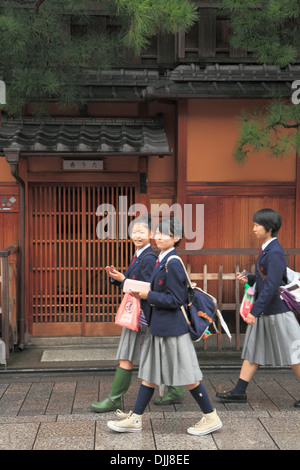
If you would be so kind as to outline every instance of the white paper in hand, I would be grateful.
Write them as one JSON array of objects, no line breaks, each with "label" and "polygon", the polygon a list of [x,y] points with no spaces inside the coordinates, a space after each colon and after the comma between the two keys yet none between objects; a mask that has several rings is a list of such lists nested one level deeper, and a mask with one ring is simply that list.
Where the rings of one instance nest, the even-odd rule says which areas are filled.
[{"label": "white paper in hand", "polygon": [[127,279],[124,281],[123,288],[123,292],[138,291],[150,291],[150,283],[148,282],[140,281],[132,279]]}]

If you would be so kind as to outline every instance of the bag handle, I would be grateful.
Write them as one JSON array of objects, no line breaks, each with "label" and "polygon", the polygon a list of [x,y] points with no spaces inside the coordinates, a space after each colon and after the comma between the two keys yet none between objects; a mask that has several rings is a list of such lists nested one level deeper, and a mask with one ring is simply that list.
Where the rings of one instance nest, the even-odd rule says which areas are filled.
[{"label": "bag handle", "polygon": [[259,259],[258,257],[256,262],[257,266],[257,269],[260,275],[264,282],[266,279],[266,275],[261,272],[259,261]]}]

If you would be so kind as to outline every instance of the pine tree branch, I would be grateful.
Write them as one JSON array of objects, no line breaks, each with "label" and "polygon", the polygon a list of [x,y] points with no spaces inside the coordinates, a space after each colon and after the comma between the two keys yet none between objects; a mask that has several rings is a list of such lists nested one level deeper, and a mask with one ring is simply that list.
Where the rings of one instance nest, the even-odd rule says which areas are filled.
[{"label": "pine tree branch", "polygon": [[285,123],[281,121],[279,121],[263,129],[263,131],[272,130],[270,129],[276,130],[277,126],[281,126],[286,129],[297,129],[300,127],[300,123],[290,124]]},{"label": "pine tree branch", "polygon": [[45,1],[46,0],[38,0],[38,1],[35,6],[34,9],[34,11],[33,11],[35,15],[37,15],[40,7]]}]

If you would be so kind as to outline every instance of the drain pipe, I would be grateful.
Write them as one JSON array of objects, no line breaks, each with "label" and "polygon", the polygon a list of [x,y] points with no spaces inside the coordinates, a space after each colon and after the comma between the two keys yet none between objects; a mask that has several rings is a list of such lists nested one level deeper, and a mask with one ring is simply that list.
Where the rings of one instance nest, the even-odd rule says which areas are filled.
[{"label": "drain pipe", "polygon": [[19,349],[23,351],[25,344],[25,183],[18,173],[18,165],[20,157],[20,148],[4,148],[3,150],[7,161],[10,165],[11,173],[12,175],[20,186],[20,246],[19,250],[20,254],[20,269],[19,284],[20,290],[19,313]]}]

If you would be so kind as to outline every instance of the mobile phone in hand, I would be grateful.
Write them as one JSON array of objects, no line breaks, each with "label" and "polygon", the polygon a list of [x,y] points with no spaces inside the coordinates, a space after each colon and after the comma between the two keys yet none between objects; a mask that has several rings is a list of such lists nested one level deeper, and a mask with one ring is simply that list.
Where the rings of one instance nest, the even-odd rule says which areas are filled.
[{"label": "mobile phone in hand", "polygon": [[249,274],[250,273],[246,270],[244,270],[239,274],[242,276],[248,276]]}]

